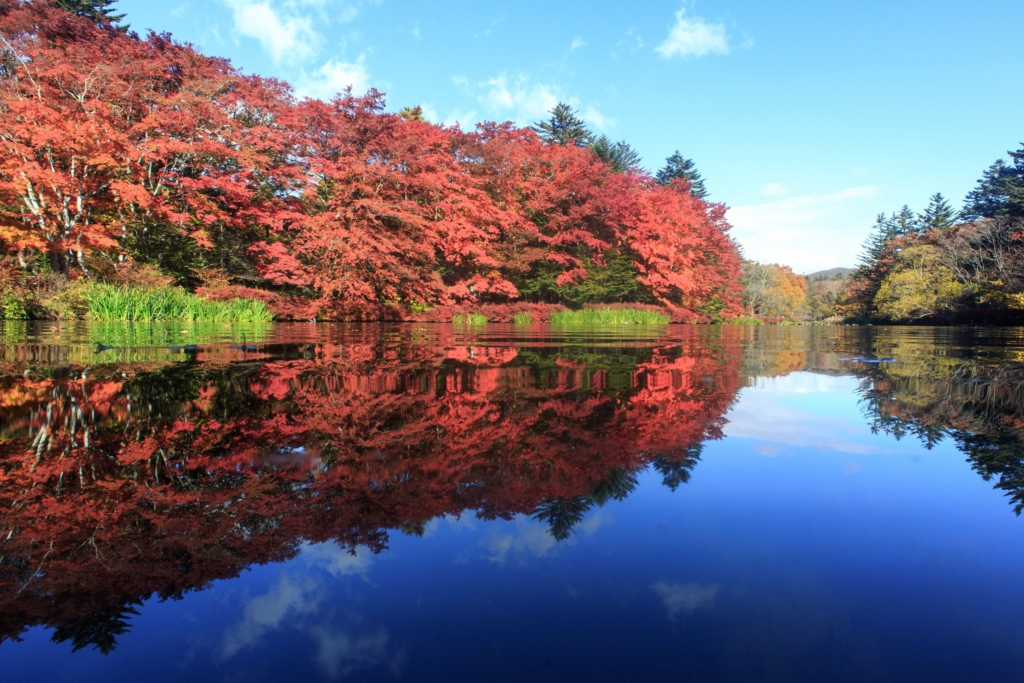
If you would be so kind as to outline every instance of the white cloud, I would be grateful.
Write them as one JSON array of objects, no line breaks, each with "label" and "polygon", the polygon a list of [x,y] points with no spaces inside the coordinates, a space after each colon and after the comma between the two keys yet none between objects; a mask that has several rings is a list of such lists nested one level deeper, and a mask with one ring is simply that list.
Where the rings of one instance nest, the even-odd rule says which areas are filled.
[{"label": "white cloud", "polygon": [[789,193],[789,189],[781,182],[773,182],[765,185],[760,189],[760,195],[768,197],[776,197],[783,196]]},{"label": "white cloud", "polygon": [[446,126],[452,126],[459,125],[464,129],[472,128],[475,123],[478,119],[477,110],[464,111],[458,108],[450,111],[442,122]]},{"label": "white cloud", "polygon": [[669,35],[665,41],[654,49],[665,58],[680,57],[684,58],[705,56],[709,54],[728,54],[730,50],[724,24],[710,24],[700,17],[687,18],[685,8],[679,10],[676,14],[676,22],[670,30]]},{"label": "white cloud", "polygon": [[602,132],[606,132],[615,126],[617,120],[604,115],[594,107],[590,106],[581,114],[584,119]]},{"label": "white cloud", "polygon": [[668,616],[671,621],[675,621],[679,615],[687,616],[701,609],[712,607],[718,591],[718,585],[704,585],[695,583],[679,584],[671,584],[664,582],[660,582],[650,587],[660,596],[668,612]]},{"label": "white cloud", "polygon": [[313,17],[290,13],[286,16],[281,12],[268,0],[220,0],[232,10],[235,30],[238,34],[258,40],[264,50],[275,63],[289,63],[300,62],[313,56],[321,38],[314,28]]},{"label": "white cloud", "polygon": [[732,235],[742,247],[747,259],[791,265],[796,272],[809,272],[839,266],[853,266],[875,219],[875,204],[869,200],[877,196],[878,188],[871,186],[847,188],[835,193],[802,195],[764,204],[735,207],[728,211],[727,217],[733,226]]},{"label": "white cloud", "polygon": [[511,82],[507,74],[503,73],[480,84],[481,87],[486,88],[486,92],[478,98],[481,103],[496,111],[514,111],[518,119],[526,118],[531,119],[544,115],[564,99],[562,91],[556,86],[545,84],[532,83],[530,77],[525,74],[520,74]]},{"label": "white cloud", "polygon": [[[550,111],[561,101],[576,108],[580,107],[578,98],[569,97],[561,87],[555,84],[536,83],[528,73],[519,73],[515,78],[511,78],[504,72],[477,85],[485,91],[476,98],[488,111],[491,115],[510,119],[522,125],[529,125],[540,119],[546,118]],[[582,118],[598,129],[604,131],[614,126],[615,120],[602,114],[595,106],[589,105],[581,114]],[[467,80],[461,77],[453,77],[453,82],[458,86],[465,89],[470,88]]]},{"label": "white cloud", "polygon": [[570,51],[575,51],[585,46],[586,42],[581,37],[577,36],[578,37],[574,38],[570,46]]},{"label": "white cloud", "polygon": [[354,95],[363,95],[370,88],[370,76],[365,66],[365,54],[359,57],[356,62],[347,62],[330,59],[318,69],[310,74],[304,73],[299,77],[295,90],[297,95],[325,100],[329,100],[351,86]]}]

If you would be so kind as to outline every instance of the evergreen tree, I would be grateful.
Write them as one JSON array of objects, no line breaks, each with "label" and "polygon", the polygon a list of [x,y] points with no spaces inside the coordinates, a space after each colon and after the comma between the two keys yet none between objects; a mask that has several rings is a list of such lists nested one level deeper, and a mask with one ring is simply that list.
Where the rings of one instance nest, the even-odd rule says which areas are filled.
[{"label": "evergreen tree", "polygon": [[985,171],[976,188],[966,196],[962,218],[967,221],[974,221],[984,218],[1017,218],[1024,217],[1024,145],[1019,151],[1009,153],[1012,163],[1008,164],[1002,159],[997,160]]},{"label": "evergreen tree", "polygon": [[921,229],[921,225],[916,214],[905,204],[898,213],[893,214],[889,222],[891,226],[891,237],[898,237],[917,232]]},{"label": "evergreen tree", "polygon": [[600,159],[609,164],[614,172],[621,173],[638,169],[640,162],[640,155],[625,141],[614,143],[605,135],[601,135],[592,143],[591,148]]},{"label": "evergreen tree", "polygon": [[398,116],[404,120],[413,120],[422,122],[426,122],[423,112],[422,107],[418,106],[414,107],[407,107],[402,108],[398,113]]},{"label": "evergreen tree", "polygon": [[585,123],[576,113],[570,105],[563,103],[558,103],[551,111],[551,115],[548,120],[537,122],[532,128],[542,140],[549,144],[565,145],[572,144],[582,147],[590,146],[593,142],[593,135]]},{"label": "evergreen tree", "polygon": [[954,225],[956,217],[956,213],[945,199],[941,193],[935,193],[931,198],[928,206],[923,213],[918,216],[918,221],[922,228],[928,230],[946,230]]},{"label": "evergreen tree", "polygon": [[112,7],[117,0],[55,0],[55,5],[59,8],[76,15],[90,19],[99,25],[116,24],[124,18],[125,14],[114,15]]},{"label": "evergreen tree", "polygon": [[656,178],[660,184],[667,185],[676,179],[686,179],[691,185],[690,192],[696,197],[702,199],[706,198],[708,194],[701,174],[697,171],[693,160],[684,158],[677,150],[674,154],[667,158],[665,167],[657,172]]},{"label": "evergreen tree", "polygon": [[917,231],[920,227],[917,218],[908,206],[904,205],[900,211],[887,217],[884,213],[878,215],[872,231],[865,243],[857,269],[851,277],[850,297],[859,310],[858,316],[868,317],[874,315],[874,300],[883,282],[890,272],[898,254],[896,239]]}]

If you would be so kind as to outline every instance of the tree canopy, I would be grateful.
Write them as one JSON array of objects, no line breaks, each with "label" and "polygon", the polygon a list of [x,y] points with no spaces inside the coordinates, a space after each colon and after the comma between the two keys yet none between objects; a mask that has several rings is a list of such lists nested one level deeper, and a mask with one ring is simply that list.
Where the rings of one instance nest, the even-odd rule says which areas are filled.
[{"label": "tree canopy", "polygon": [[706,198],[708,193],[701,175],[696,169],[694,162],[690,159],[683,157],[678,150],[667,158],[665,166],[657,172],[656,177],[659,183],[666,185],[676,180],[683,180],[688,183],[691,194],[700,199]]},{"label": "tree canopy", "polygon": [[116,4],[116,0],[54,0],[54,4],[59,8],[79,16],[89,19],[98,24],[113,23],[118,23],[124,18],[125,14],[114,14],[112,6]]},{"label": "tree canopy", "polygon": [[584,120],[579,117],[573,107],[564,103],[559,103],[550,111],[550,117],[546,120],[537,122],[532,128],[543,141],[550,144],[563,145],[573,144],[580,147],[586,147],[592,144],[594,137]]},{"label": "tree canopy", "polygon": [[0,85],[0,249],[17,263],[22,278],[60,277],[123,281],[135,266],[153,266],[206,296],[243,296],[288,303],[287,316],[377,320],[445,306],[529,302],[582,304],[622,300],[672,306],[685,321],[739,314],[739,253],[729,237],[724,207],[660,184],[638,169],[638,155],[624,141],[590,149],[593,137],[569,105],[559,105],[538,131],[488,122],[469,132],[428,123],[417,107],[390,114],[380,93],[340,93],[329,101],[297,99],[286,83],[243,74],[224,60],[205,56],[165,35],[136,36],[94,25],[85,15],[76,19],[46,3],[20,1],[0,16],[0,31],[15,54]]}]

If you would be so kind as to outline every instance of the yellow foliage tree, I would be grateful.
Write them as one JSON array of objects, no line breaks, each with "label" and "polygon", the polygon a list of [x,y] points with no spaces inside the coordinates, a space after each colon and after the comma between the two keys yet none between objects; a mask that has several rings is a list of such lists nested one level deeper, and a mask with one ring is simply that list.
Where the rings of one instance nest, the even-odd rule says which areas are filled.
[{"label": "yellow foliage tree", "polygon": [[933,317],[947,317],[955,311],[959,302],[971,293],[969,287],[957,279],[953,271],[941,263],[939,249],[930,245],[919,245],[904,249],[899,255],[894,269],[882,282],[874,301],[877,314],[895,321],[905,321]]},{"label": "yellow foliage tree", "polygon": [[780,318],[793,319],[806,301],[807,283],[805,278],[794,273],[790,267],[776,264],[762,264],[748,260],[743,267],[745,304],[751,315],[767,318]]}]

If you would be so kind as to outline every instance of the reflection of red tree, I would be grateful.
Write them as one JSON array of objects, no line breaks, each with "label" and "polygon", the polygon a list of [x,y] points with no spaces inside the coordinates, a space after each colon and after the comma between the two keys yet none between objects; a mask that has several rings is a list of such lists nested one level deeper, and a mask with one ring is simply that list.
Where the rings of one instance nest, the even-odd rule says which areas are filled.
[{"label": "reflection of red tree", "polygon": [[659,457],[684,457],[685,448],[720,435],[724,414],[740,385],[737,356],[682,344],[638,353],[648,362],[604,366],[601,355],[586,361],[548,355],[546,361],[521,365],[515,348],[408,346],[398,351],[369,343],[311,347],[302,359],[170,366],[162,371],[132,374],[128,369],[81,371],[49,379],[6,379],[0,390],[0,503],[6,511],[0,525],[3,548],[0,560],[0,637],[12,637],[29,624],[61,623],[154,593],[170,597],[235,574],[249,564],[286,559],[306,540],[385,549],[388,529],[420,525],[438,515],[472,512],[489,519],[533,511],[541,501],[589,494],[613,470],[635,471]]}]

